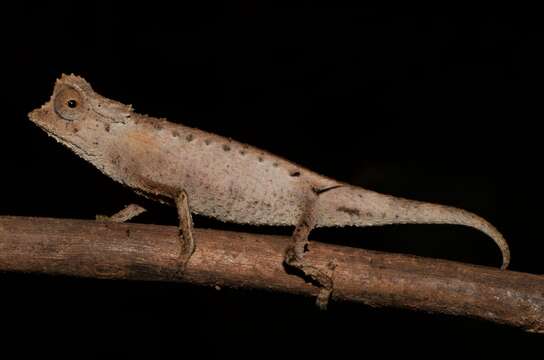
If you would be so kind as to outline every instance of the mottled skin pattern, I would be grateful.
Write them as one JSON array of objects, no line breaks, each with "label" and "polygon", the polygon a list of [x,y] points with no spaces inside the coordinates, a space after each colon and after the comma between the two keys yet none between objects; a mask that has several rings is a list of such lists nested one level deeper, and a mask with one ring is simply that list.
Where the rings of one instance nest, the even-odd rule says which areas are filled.
[{"label": "mottled skin pattern", "polygon": [[[188,204],[190,212],[216,218],[228,222],[262,225],[296,225],[294,236],[296,244],[287,255],[287,263],[299,268],[319,283],[325,282],[323,274],[309,270],[310,266],[303,261],[308,235],[312,228],[326,226],[368,226],[401,223],[445,223],[467,225],[480,230],[492,237],[502,251],[504,269],[509,263],[509,249],[503,237],[495,228],[480,217],[460,209],[392,197],[349,185],[323,176],[262,150],[216,135],[196,129],[135,113],[131,107],[103,97],[96,93],[86,81],[74,75],[63,75],[56,83],[51,100],[29,114],[30,119],[53,137],[115,180],[146,196],[180,208],[180,201]],[[188,197],[189,201],[177,198],[183,191]]]}]

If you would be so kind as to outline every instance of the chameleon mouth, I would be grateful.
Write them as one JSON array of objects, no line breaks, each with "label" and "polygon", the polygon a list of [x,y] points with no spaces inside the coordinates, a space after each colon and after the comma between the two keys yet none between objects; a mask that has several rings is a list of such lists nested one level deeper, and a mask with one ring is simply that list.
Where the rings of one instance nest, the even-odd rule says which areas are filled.
[{"label": "chameleon mouth", "polygon": [[49,102],[40,107],[33,110],[27,114],[27,115],[30,120],[41,128],[47,131],[47,121],[43,120],[46,119],[50,116],[51,111],[49,107]]},{"label": "chameleon mouth", "polygon": [[[96,157],[96,154],[90,152],[85,149],[74,142],[73,140],[59,135],[47,125],[47,122],[41,120],[46,117],[46,116],[50,110],[45,107],[45,105],[40,108],[34,110],[29,113],[28,114],[29,119],[41,129],[58,142],[66,146],[76,153],[83,155],[84,158],[90,159]],[[71,136],[78,136],[76,133]]]},{"label": "chameleon mouth", "polygon": [[51,134],[51,132],[46,125],[46,123],[42,120],[47,112],[43,107],[34,110],[29,113],[28,112],[28,117],[30,121],[31,121],[41,129],[45,131],[46,133]]},{"label": "chameleon mouth", "polygon": [[29,118],[32,122],[37,124],[40,125],[39,117],[40,119],[39,113],[43,112],[43,107],[41,108],[35,109],[27,114]]},{"label": "chameleon mouth", "polygon": [[55,137],[51,130],[49,128],[46,124],[47,123],[41,119],[45,118],[48,112],[44,105],[40,108],[34,110],[29,113],[28,114],[28,118],[35,124],[40,128],[53,137]]}]

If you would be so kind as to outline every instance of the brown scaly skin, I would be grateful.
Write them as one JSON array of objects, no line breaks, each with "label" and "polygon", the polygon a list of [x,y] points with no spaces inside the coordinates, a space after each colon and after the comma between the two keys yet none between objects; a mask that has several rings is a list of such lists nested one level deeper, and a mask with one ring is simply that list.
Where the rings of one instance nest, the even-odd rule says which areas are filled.
[{"label": "brown scaly skin", "polygon": [[[190,212],[216,218],[226,222],[261,225],[295,225],[294,246],[286,254],[286,264],[296,267],[324,288],[323,293],[330,294],[333,282],[326,270],[314,269],[304,258],[308,243],[308,235],[314,227],[347,226],[368,226],[405,223],[442,223],[466,225],[480,230],[489,235],[499,247],[503,256],[503,269],[508,266],[510,254],[506,241],[494,227],[478,216],[461,209],[393,197],[343,183],[323,176],[267,152],[232,140],[196,129],[135,113],[131,107],[103,97],[96,93],[83,78],[73,75],[63,75],[56,83],[51,100],[29,114],[30,119],[57,140],[94,165],[106,175],[148,197],[176,206],[180,215],[180,232],[183,243],[183,264],[187,262],[194,248],[190,232]],[[326,295],[321,295],[318,304],[326,306]]]}]

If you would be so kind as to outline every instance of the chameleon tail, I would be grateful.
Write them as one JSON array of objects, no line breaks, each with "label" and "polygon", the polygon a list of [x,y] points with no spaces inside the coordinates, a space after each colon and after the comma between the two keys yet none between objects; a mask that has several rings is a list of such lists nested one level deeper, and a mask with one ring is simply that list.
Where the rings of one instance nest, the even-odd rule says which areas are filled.
[{"label": "chameleon tail", "polygon": [[502,254],[503,261],[501,269],[506,269],[510,261],[510,252],[508,244],[500,232],[492,225],[481,217],[467,211],[453,207],[405,199],[382,194],[352,186],[342,186],[321,194],[318,201],[320,210],[318,215],[317,226],[321,227],[340,226],[372,226],[392,224],[454,224],[468,226],[480,230],[492,238],[499,248]]}]

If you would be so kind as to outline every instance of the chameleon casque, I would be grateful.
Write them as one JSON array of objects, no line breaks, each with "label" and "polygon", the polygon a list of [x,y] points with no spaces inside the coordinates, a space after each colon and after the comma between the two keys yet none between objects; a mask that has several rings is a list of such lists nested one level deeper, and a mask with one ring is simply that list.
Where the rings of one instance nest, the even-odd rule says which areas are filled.
[{"label": "chameleon casque", "polygon": [[[180,223],[181,256],[180,261],[182,270],[195,249],[192,233],[191,213],[200,214],[228,222],[259,225],[295,225],[292,246],[286,251],[285,264],[298,269],[323,288],[316,302],[322,307],[326,306],[333,287],[332,276],[325,269],[317,269],[307,262],[304,255],[308,250],[308,234],[315,227],[370,226],[390,224],[415,223],[433,224],[440,223],[465,225],[478,229],[490,236],[501,250],[503,259],[502,269],[507,268],[510,257],[508,245],[502,235],[488,222],[474,214],[456,208],[394,197],[347,184],[318,174],[298,165],[259,149],[210,133],[133,112],[132,107],[106,98],[96,93],[83,78],[73,75],[64,75],[56,82],[51,100],[29,114],[30,120],[105,174],[145,196],[177,207]],[[128,207],[117,220],[126,220],[141,212],[141,207]]]}]

